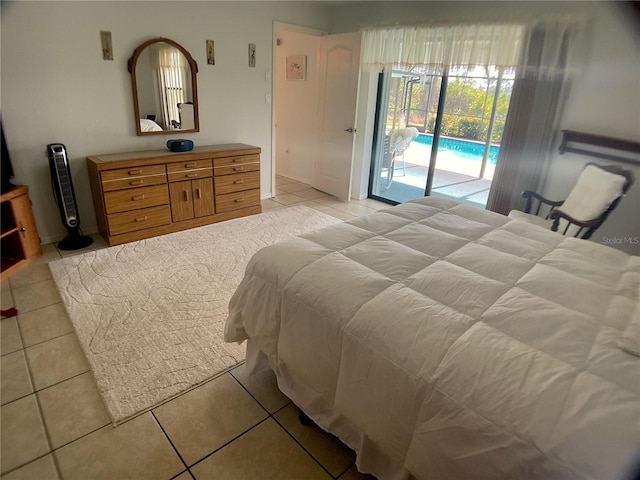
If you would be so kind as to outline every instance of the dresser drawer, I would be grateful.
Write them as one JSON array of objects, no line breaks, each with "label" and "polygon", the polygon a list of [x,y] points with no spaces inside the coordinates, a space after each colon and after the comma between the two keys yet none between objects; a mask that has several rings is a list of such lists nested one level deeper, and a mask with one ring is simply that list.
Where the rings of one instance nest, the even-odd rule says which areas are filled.
[{"label": "dresser drawer", "polygon": [[101,173],[101,180],[104,182],[115,180],[141,177],[155,175],[163,175],[166,173],[165,164],[160,165],[155,165],[138,167],[134,167],[111,170],[106,170]]},{"label": "dresser drawer", "polygon": [[260,163],[260,155],[243,155],[241,156],[223,157],[214,159],[214,167],[221,167],[235,165],[251,163]]},{"label": "dresser drawer", "polygon": [[103,171],[101,177],[103,191],[112,191],[121,189],[166,183],[166,172],[165,165],[153,165],[151,166],[135,167],[122,169]]},{"label": "dresser drawer", "polygon": [[216,177],[226,175],[255,171],[259,171],[260,167],[260,163],[250,163],[246,164],[242,164],[220,167],[214,167],[214,174]]},{"label": "dresser drawer", "polygon": [[251,171],[253,172],[241,173],[219,176],[215,178],[215,191],[217,195],[259,188],[260,184],[260,171]]},{"label": "dresser drawer", "polygon": [[110,235],[116,235],[163,225],[167,225],[171,223],[171,213],[169,205],[158,206],[126,212],[112,214],[107,216]]},{"label": "dresser drawer", "polygon": [[216,213],[226,212],[251,206],[260,205],[260,190],[257,189],[220,195],[216,194]]},{"label": "dresser drawer", "polygon": [[180,172],[180,171],[198,169],[208,168],[212,168],[212,159],[207,159],[205,160],[195,160],[182,162],[172,163],[167,164],[167,173]]},{"label": "dresser drawer", "polygon": [[127,211],[154,206],[161,205],[169,203],[168,190],[166,183],[161,185],[113,191],[105,193],[104,197],[105,201],[105,207],[107,214]]},{"label": "dresser drawer", "polygon": [[168,182],[174,182],[195,179],[201,178],[212,177],[213,175],[213,171],[211,167],[207,168],[198,169],[190,170],[183,170],[175,172],[170,172],[168,175]]}]

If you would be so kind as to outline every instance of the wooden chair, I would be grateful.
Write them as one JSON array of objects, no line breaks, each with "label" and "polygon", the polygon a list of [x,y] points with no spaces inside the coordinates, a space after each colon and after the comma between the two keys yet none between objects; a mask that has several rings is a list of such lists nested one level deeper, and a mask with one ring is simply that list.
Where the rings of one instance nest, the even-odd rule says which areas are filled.
[{"label": "wooden chair", "polygon": [[[598,228],[602,225],[609,215],[617,206],[634,182],[635,178],[633,172],[621,168],[617,166],[603,166],[590,162],[585,167],[578,180],[566,200],[560,201],[550,200],[535,192],[528,190],[523,191],[521,196],[527,200],[524,213],[513,209],[509,214],[509,218],[526,222],[544,227],[565,235],[585,239],[589,239]],[[542,217],[541,212],[543,205],[548,209],[546,216]],[[537,205],[534,213],[530,213],[536,201]]]}]

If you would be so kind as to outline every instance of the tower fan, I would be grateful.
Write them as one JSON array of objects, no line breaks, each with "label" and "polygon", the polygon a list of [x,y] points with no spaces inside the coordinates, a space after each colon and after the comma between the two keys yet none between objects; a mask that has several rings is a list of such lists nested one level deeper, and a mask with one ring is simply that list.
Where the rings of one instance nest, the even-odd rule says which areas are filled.
[{"label": "tower fan", "polygon": [[68,231],[68,236],[58,243],[58,247],[62,250],[75,250],[87,247],[93,243],[92,237],[82,235],[79,227],[80,222],[72,180],[71,173],[69,167],[65,145],[57,143],[47,145],[47,149],[54,196],[60,212],[62,221]]}]

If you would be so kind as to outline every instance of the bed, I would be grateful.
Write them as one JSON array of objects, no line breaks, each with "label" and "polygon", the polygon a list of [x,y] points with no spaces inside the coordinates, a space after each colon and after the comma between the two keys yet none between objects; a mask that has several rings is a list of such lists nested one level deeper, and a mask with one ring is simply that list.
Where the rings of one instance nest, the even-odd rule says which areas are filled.
[{"label": "bed", "polygon": [[138,121],[140,121],[140,131],[143,132],[158,132],[162,131],[162,127],[154,121],[150,119],[142,119],[142,118]]},{"label": "bed", "polygon": [[417,478],[422,479],[626,479],[636,467],[640,445],[640,362],[637,336],[632,333],[639,319],[640,258],[593,242],[572,238],[451,200],[426,197],[268,246],[254,255],[230,304],[225,334],[227,342],[247,341],[247,367],[252,371],[268,366],[275,372],[279,388],[317,424],[357,451],[357,469],[383,479]]}]

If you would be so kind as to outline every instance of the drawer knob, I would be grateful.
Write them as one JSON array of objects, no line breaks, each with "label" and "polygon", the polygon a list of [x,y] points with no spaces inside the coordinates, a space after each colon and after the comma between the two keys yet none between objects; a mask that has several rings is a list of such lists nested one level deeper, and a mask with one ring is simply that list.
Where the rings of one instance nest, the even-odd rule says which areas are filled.
[{"label": "drawer knob", "polygon": [[237,158],[233,158],[233,163],[243,162],[242,161],[242,157],[235,157]]},{"label": "drawer knob", "polygon": [[237,198],[239,199],[234,199],[235,204],[236,203],[239,203],[244,202],[244,198]]},{"label": "drawer knob", "polygon": [[143,216],[137,217],[135,218],[135,222],[142,222],[147,220],[149,218],[145,215]]},{"label": "drawer knob", "polygon": [[140,180],[142,179],[138,180],[130,181],[129,184],[133,186],[134,185],[140,185],[144,183],[144,180]]},{"label": "drawer knob", "polygon": [[243,171],[244,169],[245,168],[240,166],[239,167],[235,167],[234,166],[233,171]]},{"label": "drawer knob", "polygon": [[245,182],[242,180],[236,180],[232,183],[237,184],[242,184]]},{"label": "drawer knob", "polygon": [[133,170],[128,171],[129,176],[130,175],[140,175],[142,173],[141,169],[135,169]]},{"label": "drawer knob", "polygon": [[193,178],[198,177],[198,173],[196,172],[192,172],[194,173],[190,173],[186,174],[186,177],[189,178]]},{"label": "drawer knob", "polygon": [[144,194],[140,195],[136,195],[132,197],[132,201],[137,201],[142,200],[146,197],[145,196]]},{"label": "drawer knob", "polygon": [[194,168],[196,167],[196,163],[191,162],[189,163],[185,163],[184,166],[186,168]]}]

